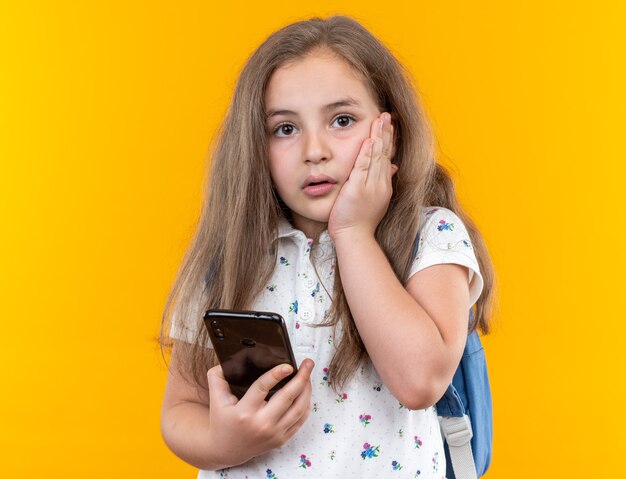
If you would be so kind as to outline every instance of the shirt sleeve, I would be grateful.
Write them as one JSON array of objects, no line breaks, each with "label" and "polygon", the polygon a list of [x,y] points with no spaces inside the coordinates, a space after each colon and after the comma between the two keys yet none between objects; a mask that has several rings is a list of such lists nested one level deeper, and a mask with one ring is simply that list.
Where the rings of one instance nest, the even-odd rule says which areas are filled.
[{"label": "shirt sleeve", "polygon": [[422,219],[417,250],[409,273],[409,277],[421,270],[433,265],[451,263],[463,265],[469,269],[468,277],[470,294],[470,308],[475,304],[483,289],[483,280],[470,238],[466,228],[460,219],[452,210],[442,207],[428,207],[422,213]]}]

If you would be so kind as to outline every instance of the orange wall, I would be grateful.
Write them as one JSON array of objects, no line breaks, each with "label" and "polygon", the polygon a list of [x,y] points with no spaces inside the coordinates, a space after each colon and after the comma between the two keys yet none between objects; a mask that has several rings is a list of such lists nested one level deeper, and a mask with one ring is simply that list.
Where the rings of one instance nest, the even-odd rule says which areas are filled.
[{"label": "orange wall", "polygon": [[165,297],[198,217],[204,157],[210,139],[226,107],[237,74],[248,55],[268,34],[291,20],[340,12],[357,17],[389,46],[416,76],[437,133],[444,163],[452,168],[462,201],[483,232],[499,275],[501,312],[493,334],[485,339],[494,398],[495,452],[488,479],[540,477],[612,477],[623,447],[624,358],[624,210],[626,78],[626,8],[613,1],[374,2],[347,0],[343,2],[317,1],[314,7],[298,2],[154,2],[5,2],[0,8],[0,203],[2,207],[1,281],[3,320],[0,475],[13,478],[195,477],[195,470],[172,455],[159,437],[159,413],[166,371],[154,342]]}]

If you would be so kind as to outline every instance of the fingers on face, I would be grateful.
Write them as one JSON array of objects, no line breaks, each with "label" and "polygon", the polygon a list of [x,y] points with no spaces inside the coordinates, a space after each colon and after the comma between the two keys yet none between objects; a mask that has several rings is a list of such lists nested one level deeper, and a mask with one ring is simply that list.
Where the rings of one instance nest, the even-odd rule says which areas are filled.
[{"label": "fingers on face", "polygon": [[385,122],[383,129],[383,141],[382,154],[387,161],[384,162],[386,167],[382,173],[390,178],[395,174],[398,168],[395,164],[392,163],[394,151],[394,128],[391,122],[391,114]]},{"label": "fingers on face", "polygon": [[391,160],[393,147],[393,125],[391,122],[390,118],[385,121],[382,133],[383,143],[383,150],[382,152],[385,158]]},{"label": "fingers on face", "polygon": [[392,176],[395,172],[390,165],[391,156],[393,151],[393,126],[391,123],[391,117],[389,113],[383,113],[372,122],[370,132],[370,136],[362,143],[360,152],[357,156],[353,171],[362,178],[367,185],[370,179],[379,179],[382,177]]},{"label": "fingers on face", "polygon": [[372,122],[370,133],[370,138],[382,140],[382,151],[386,158],[390,158],[392,150],[393,130],[393,126],[391,122],[391,114],[384,112]]},{"label": "fingers on face", "polygon": [[391,122],[391,114],[384,112],[372,123],[371,134],[371,138],[381,143],[377,147],[376,154],[372,157],[378,160],[391,160],[393,149],[393,126]]},{"label": "fingers on face", "polygon": [[386,178],[392,175],[390,167],[390,163],[393,147],[392,143],[393,139],[393,126],[391,123],[391,115],[385,112],[379,116],[377,120],[374,122],[375,126],[373,130],[379,133],[373,137],[375,140],[374,150],[372,156],[378,167],[376,172],[372,172],[377,179]]},{"label": "fingers on face", "polygon": [[366,176],[369,169],[373,154],[372,146],[372,138],[366,139],[361,146],[361,150],[357,156],[353,171],[357,171],[357,174],[362,174]]}]

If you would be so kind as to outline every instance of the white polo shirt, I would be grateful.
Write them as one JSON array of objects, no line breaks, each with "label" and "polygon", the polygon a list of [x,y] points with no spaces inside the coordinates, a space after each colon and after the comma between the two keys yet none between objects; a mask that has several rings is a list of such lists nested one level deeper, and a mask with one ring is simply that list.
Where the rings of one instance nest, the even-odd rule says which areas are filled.
[{"label": "white polo shirt", "polygon": [[[332,338],[332,327],[311,327],[316,323],[322,322],[330,309],[336,263],[333,243],[326,230],[321,234],[319,244],[312,250],[312,241],[285,221],[279,225],[277,263],[271,279],[250,309],[280,313],[285,320],[297,363],[308,357],[316,362],[311,376],[312,388],[311,413],[305,424],[286,444],[240,466],[217,471],[200,471],[197,478],[273,478],[286,479],[310,477],[347,478],[415,477],[445,479],[446,461],[435,406],[422,410],[410,410],[399,403],[384,385],[370,361],[360,367],[342,391],[335,393],[328,382],[328,368],[339,337]],[[470,306],[476,302],[483,288],[483,281],[468,233],[461,221],[450,209],[438,207],[428,207],[423,210],[418,250],[409,275],[432,265],[444,263],[460,264],[469,267]],[[191,325],[174,324],[170,336],[189,342]]]}]

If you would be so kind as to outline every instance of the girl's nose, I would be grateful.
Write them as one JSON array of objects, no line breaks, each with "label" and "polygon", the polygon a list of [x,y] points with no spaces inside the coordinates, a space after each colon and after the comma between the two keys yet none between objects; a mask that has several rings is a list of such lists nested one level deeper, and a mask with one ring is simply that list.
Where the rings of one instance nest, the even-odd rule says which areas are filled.
[{"label": "girl's nose", "polygon": [[326,137],[326,133],[322,131],[313,131],[308,133],[305,135],[304,158],[305,162],[318,163],[329,159],[331,155],[330,148]]}]

